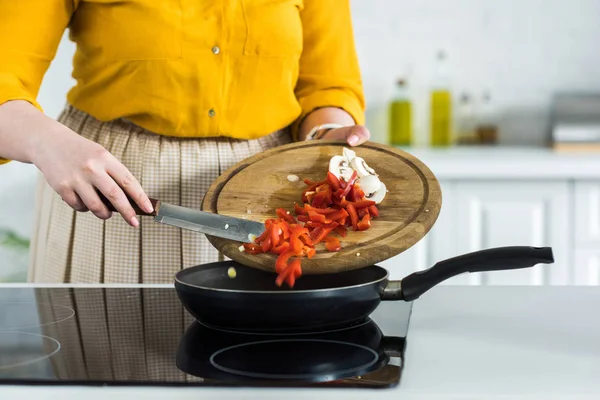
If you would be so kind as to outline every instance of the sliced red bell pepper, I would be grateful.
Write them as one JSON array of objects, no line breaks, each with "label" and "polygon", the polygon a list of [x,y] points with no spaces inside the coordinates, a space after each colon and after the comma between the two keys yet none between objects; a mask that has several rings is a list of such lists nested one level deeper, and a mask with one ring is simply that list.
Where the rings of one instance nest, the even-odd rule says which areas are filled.
[{"label": "sliced red bell pepper", "polygon": [[283,242],[278,246],[272,249],[271,252],[279,255],[289,250],[290,246],[290,243],[288,242]]},{"label": "sliced red bell pepper", "polygon": [[282,219],[289,223],[294,223],[296,222],[294,218],[289,212],[282,208],[277,208],[276,211],[277,216]]},{"label": "sliced red bell pepper", "polygon": [[369,210],[370,214],[374,217],[379,217],[379,211],[376,205],[371,205],[370,207],[369,205]]},{"label": "sliced red bell pepper", "polygon": [[300,207],[296,202],[294,205],[294,208],[296,215],[306,215],[306,208],[304,207]]},{"label": "sliced red bell pepper", "polygon": [[331,252],[336,252],[341,250],[341,246],[339,241],[340,240],[335,237],[326,236],[325,241],[325,245],[327,250]]},{"label": "sliced red bell pepper", "polygon": [[348,203],[346,207],[347,210],[349,214],[351,221],[354,230],[357,230],[359,220],[357,212],[355,208],[352,203]]},{"label": "sliced red bell pepper", "polygon": [[326,179],[328,183],[331,187],[333,191],[336,191],[340,189],[341,188],[339,179],[330,171],[328,171],[327,175],[327,179]]},{"label": "sliced red bell pepper", "polygon": [[305,222],[309,222],[310,220],[310,218],[306,215],[300,215],[297,217],[298,221]]},{"label": "sliced red bell pepper", "polygon": [[370,216],[369,214],[365,214],[363,218],[361,220],[357,225],[358,230],[360,231],[364,231],[369,229],[371,224],[370,221]]},{"label": "sliced red bell pepper", "polygon": [[348,216],[349,215],[347,211],[345,209],[341,209],[339,210],[338,210],[333,213],[327,215],[327,219],[334,221],[337,221]]},{"label": "sliced red bell pepper", "polygon": [[279,255],[276,261],[276,272],[279,273],[287,266],[288,261],[294,254],[290,251],[286,251]]},{"label": "sliced red bell pepper", "polygon": [[259,244],[251,243],[244,243],[243,246],[246,253],[251,254],[259,254],[263,252],[261,247]]},{"label": "sliced red bell pepper", "polygon": [[341,225],[334,229],[334,231],[342,237],[345,237],[347,234],[347,230],[345,226]]},{"label": "sliced red bell pepper", "polygon": [[323,223],[329,218],[326,218],[325,214],[321,214],[311,210],[312,211],[308,211],[308,215],[310,219],[310,221]]},{"label": "sliced red bell pepper", "polygon": [[310,237],[312,241],[313,245],[315,245],[319,243],[324,240],[326,236],[338,226],[338,224],[334,222],[330,223],[332,224],[322,225],[320,226],[311,232]]}]

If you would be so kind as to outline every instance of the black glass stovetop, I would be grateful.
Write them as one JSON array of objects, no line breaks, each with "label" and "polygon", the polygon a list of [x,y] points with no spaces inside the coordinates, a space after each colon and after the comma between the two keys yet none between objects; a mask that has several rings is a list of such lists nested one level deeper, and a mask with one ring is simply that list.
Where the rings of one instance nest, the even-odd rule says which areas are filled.
[{"label": "black glass stovetop", "polygon": [[397,386],[401,376],[406,338],[411,310],[411,303],[384,301],[366,321],[334,330],[296,334],[265,334],[225,331],[207,327],[194,320],[181,305],[174,289],[169,287],[123,288],[62,287],[58,288],[0,288],[0,384],[153,385],[299,387],[357,387],[382,388]]}]

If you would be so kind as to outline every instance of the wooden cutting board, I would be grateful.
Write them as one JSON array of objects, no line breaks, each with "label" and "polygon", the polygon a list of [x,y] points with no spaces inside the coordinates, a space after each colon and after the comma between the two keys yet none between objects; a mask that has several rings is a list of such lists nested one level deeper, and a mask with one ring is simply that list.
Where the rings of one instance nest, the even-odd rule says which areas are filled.
[{"label": "wooden cutting board", "polygon": [[[387,186],[388,192],[383,202],[378,205],[380,216],[372,220],[371,229],[357,233],[349,228],[347,237],[341,239],[342,251],[330,252],[318,246],[319,251],[312,259],[302,258],[303,274],[315,274],[332,273],[366,267],[388,259],[411,247],[427,234],[439,215],[442,199],[440,185],[431,171],[413,155],[396,148],[372,142],[368,142],[352,149],[372,167]],[[263,222],[268,218],[276,218],[275,210],[280,207],[293,212],[294,202],[301,204],[301,193],[307,187],[302,179],[307,178],[314,181],[323,180],[326,176],[331,156],[342,154],[345,143],[338,141],[309,141],[289,144],[260,153],[242,161],[223,173],[211,186],[205,196],[202,207],[205,211]],[[208,235],[209,242],[227,257],[244,265],[274,272],[276,255],[270,254],[251,255],[238,250],[241,243]],[[287,178],[291,173],[301,178],[296,182],[290,182]]]}]

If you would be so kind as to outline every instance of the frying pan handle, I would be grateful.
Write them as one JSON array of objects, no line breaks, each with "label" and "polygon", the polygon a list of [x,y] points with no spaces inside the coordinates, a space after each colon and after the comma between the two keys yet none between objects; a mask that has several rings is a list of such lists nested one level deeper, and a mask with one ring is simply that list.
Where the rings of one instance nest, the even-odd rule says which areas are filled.
[{"label": "frying pan handle", "polygon": [[[416,299],[436,285],[450,278],[463,273],[519,269],[532,267],[540,263],[549,264],[554,262],[552,247],[507,246],[503,247],[486,249],[462,255],[439,262],[429,269],[416,272],[404,278],[399,285],[399,292],[395,293],[406,301],[411,301]],[[383,297],[391,298],[392,292],[387,287]]]}]

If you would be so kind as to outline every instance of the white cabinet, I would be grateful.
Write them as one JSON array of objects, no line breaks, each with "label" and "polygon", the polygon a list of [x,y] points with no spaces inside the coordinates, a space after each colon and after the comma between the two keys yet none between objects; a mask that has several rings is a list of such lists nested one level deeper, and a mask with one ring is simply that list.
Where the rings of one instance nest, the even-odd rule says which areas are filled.
[{"label": "white cabinet", "polygon": [[574,280],[573,284],[578,285],[591,285],[596,286],[600,285],[600,248],[594,249],[576,249],[573,264],[574,272]]},{"label": "white cabinet", "polygon": [[455,280],[463,279],[461,283],[491,285],[531,285],[566,284],[570,279],[570,214],[569,182],[510,181],[499,181],[495,182],[457,182],[455,187],[457,224],[456,229],[458,254],[493,247],[518,245],[533,246],[553,246],[555,263],[549,265],[541,264],[533,268],[518,270],[502,271],[464,275]]},{"label": "white cabinet", "polygon": [[575,235],[575,237],[578,245],[585,246],[589,246],[600,245],[600,180],[598,181],[584,181],[576,182],[574,186]]},{"label": "white cabinet", "polygon": [[[582,253],[578,256],[583,259],[580,266],[574,258],[573,233],[573,184],[567,180],[559,181],[546,181],[503,180],[491,181],[447,180],[441,182],[443,196],[441,212],[435,224],[427,236],[409,250],[391,259],[379,264],[389,270],[392,279],[400,279],[411,272],[427,268],[439,261],[459,255],[487,248],[507,246],[552,246],[556,262],[552,264],[540,264],[532,268],[517,270],[462,274],[443,283],[453,285],[562,285],[585,281],[594,284],[600,252]],[[582,271],[578,271],[573,265],[577,265]],[[589,232],[595,233],[593,226]]]}]

